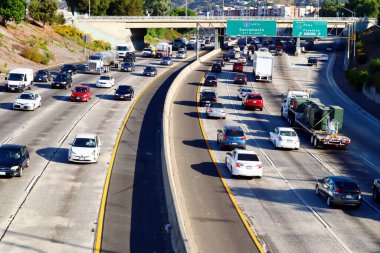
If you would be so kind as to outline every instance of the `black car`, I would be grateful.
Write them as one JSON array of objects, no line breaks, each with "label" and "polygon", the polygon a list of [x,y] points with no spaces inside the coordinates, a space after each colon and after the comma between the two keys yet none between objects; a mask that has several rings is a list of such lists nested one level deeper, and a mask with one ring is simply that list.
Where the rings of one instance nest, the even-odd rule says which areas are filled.
[{"label": "black car", "polygon": [[215,63],[212,65],[211,72],[221,73],[222,72],[222,68],[221,64]]},{"label": "black car", "polygon": [[153,76],[153,77],[157,75],[157,70],[156,68],[151,66],[148,66],[144,68],[143,73],[144,76]]},{"label": "black car", "polygon": [[372,185],[372,196],[374,201],[379,201],[380,199],[380,179],[375,179]]},{"label": "black car", "polygon": [[116,89],[115,90],[114,99],[117,100],[127,100],[131,101],[131,100],[134,96],[134,90],[132,86],[126,85],[121,85]]},{"label": "black car", "polygon": [[33,81],[36,82],[47,82],[51,81],[52,77],[52,76],[49,70],[38,70],[36,73]]},{"label": "black car", "polygon": [[60,72],[61,73],[68,73],[72,75],[77,73],[77,69],[75,65],[71,64],[65,64],[61,67]]},{"label": "black car", "polygon": [[216,60],[215,63],[218,64],[219,64],[223,67],[225,67],[225,62],[222,60]]},{"label": "black car", "polygon": [[217,77],[212,75],[208,75],[208,77],[207,75],[204,81],[204,85],[207,86],[212,86],[217,87],[217,81],[218,83]]},{"label": "black car", "polygon": [[54,88],[62,88],[67,89],[72,86],[72,76],[68,73],[59,73],[59,74],[55,76],[52,82],[51,87]]},{"label": "black car", "polygon": [[321,196],[326,199],[327,205],[330,207],[334,205],[344,205],[360,207],[362,199],[360,188],[352,179],[342,176],[329,176],[322,179],[318,179],[316,184],[315,193]]},{"label": "black car", "polygon": [[224,54],[223,57],[222,57],[225,62],[228,62],[230,60],[230,56],[226,54]]},{"label": "black car", "polygon": [[136,60],[136,56],[134,52],[127,52],[124,59],[125,62],[135,62]]},{"label": "black car", "polygon": [[200,102],[201,106],[204,106],[211,103],[212,102],[217,102],[217,96],[214,90],[206,89],[202,91],[200,95]]},{"label": "black car", "polygon": [[314,57],[309,57],[308,60],[308,66],[313,66],[313,65],[317,66],[318,62],[318,58]]},{"label": "black car", "polygon": [[10,177],[16,176],[21,177],[25,168],[29,166],[29,153],[26,147],[22,145],[8,144],[0,146],[0,175],[3,176],[12,176]]},{"label": "black car", "polygon": [[131,72],[135,70],[135,66],[133,62],[127,62],[129,61],[122,63],[121,67],[121,71],[124,71]]}]

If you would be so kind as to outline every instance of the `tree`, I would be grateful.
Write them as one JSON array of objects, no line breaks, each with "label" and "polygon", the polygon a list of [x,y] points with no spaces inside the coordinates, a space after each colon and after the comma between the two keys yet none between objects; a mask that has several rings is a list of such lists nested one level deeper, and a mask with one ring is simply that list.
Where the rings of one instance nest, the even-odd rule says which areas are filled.
[{"label": "tree", "polygon": [[142,1],[140,0],[111,0],[111,1],[107,10],[107,15],[126,16],[131,16],[131,15],[135,16],[142,15]]},{"label": "tree", "polygon": [[328,2],[324,2],[321,9],[319,11],[319,16],[322,17],[335,17],[339,11],[339,4],[335,2],[330,2],[330,1]]},{"label": "tree", "polygon": [[145,1],[144,8],[144,9],[148,11],[151,16],[165,16],[169,15],[172,8],[172,2],[169,0],[148,0],[150,1]]},{"label": "tree", "polygon": [[[356,16],[359,17],[365,17],[363,16],[370,17],[376,17],[377,12],[378,14],[378,9],[380,5],[380,1],[378,0],[351,0],[345,4],[345,7],[355,12]],[[348,11],[346,16],[351,16],[351,12],[350,14]]]},{"label": "tree", "polygon": [[[171,11],[170,16],[186,16],[186,8],[177,7],[175,8]],[[195,16],[197,15],[195,11],[191,9],[188,8],[187,11],[187,15],[190,16]]]},{"label": "tree", "polygon": [[43,28],[47,22],[52,23],[55,19],[56,17],[56,13],[58,9],[58,2],[55,0],[31,0],[28,9],[30,17],[37,21],[39,21],[43,23]]},{"label": "tree", "polygon": [[15,21],[16,23],[20,23],[23,19],[25,17],[26,11],[26,1],[24,0],[0,0],[0,21],[5,27],[7,24],[7,22],[11,21]]}]

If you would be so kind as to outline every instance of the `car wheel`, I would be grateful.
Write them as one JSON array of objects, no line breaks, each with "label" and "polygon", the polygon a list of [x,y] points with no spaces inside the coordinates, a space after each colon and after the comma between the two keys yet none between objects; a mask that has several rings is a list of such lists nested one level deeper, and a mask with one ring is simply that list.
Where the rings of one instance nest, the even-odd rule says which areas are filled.
[{"label": "car wheel", "polygon": [[328,197],[326,201],[328,207],[332,207],[331,197]]},{"label": "car wheel", "polygon": [[25,166],[28,167],[29,167],[30,163],[30,159],[28,159]]},{"label": "car wheel", "polygon": [[17,177],[22,177],[23,173],[23,168],[21,167],[17,175]]},{"label": "car wheel", "polygon": [[313,144],[315,148],[318,148],[319,146],[319,141],[315,136]]},{"label": "car wheel", "polygon": [[374,201],[378,201],[379,200],[379,196],[378,189],[373,189],[373,193],[372,196]]},{"label": "car wheel", "polygon": [[318,197],[320,195],[319,188],[318,184],[315,189],[315,193]]},{"label": "car wheel", "polygon": [[220,142],[220,150],[224,151],[223,150],[225,149],[223,144]]},{"label": "car wheel", "polygon": [[314,136],[312,135],[310,139],[310,143],[313,144],[314,142]]},{"label": "car wheel", "polygon": [[263,111],[263,107],[260,107],[260,111]]}]

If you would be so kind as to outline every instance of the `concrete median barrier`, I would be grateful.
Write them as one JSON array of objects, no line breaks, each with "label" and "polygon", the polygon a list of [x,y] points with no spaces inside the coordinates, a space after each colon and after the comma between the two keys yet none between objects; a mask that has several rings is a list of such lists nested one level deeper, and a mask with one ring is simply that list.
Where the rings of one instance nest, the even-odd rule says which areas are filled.
[{"label": "concrete median barrier", "polygon": [[166,200],[168,209],[169,223],[165,230],[171,233],[171,238],[173,246],[174,252],[180,253],[189,252],[199,252],[193,235],[190,222],[185,205],[181,186],[179,183],[179,177],[175,160],[172,156],[173,152],[173,136],[171,136],[171,130],[173,122],[171,115],[172,108],[174,97],[178,89],[189,74],[200,66],[202,62],[206,62],[221,51],[219,48],[218,50],[214,50],[199,58],[199,60],[192,63],[182,70],[173,82],[167,94],[164,107],[162,129],[163,127],[162,136],[163,143],[162,152],[163,174],[165,189]]}]

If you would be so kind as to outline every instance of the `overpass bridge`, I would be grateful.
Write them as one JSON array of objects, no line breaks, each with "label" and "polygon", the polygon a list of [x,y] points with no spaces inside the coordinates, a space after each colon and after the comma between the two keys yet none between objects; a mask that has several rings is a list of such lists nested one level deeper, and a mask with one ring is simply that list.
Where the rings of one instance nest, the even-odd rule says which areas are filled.
[{"label": "overpass bridge", "polygon": [[[84,15],[80,16],[75,16],[71,21],[72,25],[76,26],[81,30],[92,35],[97,39],[96,33],[109,34],[109,37],[116,37],[121,41],[126,41],[131,40],[137,49],[143,48],[144,37],[148,28],[186,28],[209,29],[215,29],[215,37],[220,39],[224,36],[227,24],[227,20],[272,20],[277,22],[277,30],[282,31],[285,29],[292,29],[293,20],[316,21],[326,21],[328,29],[338,29],[342,30],[356,23],[356,29],[359,31],[367,28],[376,22],[374,19],[347,17],[302,17],[297,19],[282,17],[238,16],[151,16],[91,16]],[[98,38],[106,40],[108,38]]]}]

